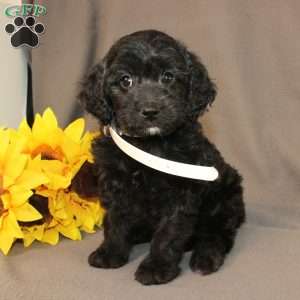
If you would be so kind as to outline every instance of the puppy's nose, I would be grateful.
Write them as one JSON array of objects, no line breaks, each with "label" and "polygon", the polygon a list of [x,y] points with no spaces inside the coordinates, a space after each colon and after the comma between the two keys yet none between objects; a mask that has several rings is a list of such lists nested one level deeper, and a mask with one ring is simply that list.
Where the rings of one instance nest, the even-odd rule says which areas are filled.
[{"label": "puppy's nose", "polygon": [[145,108],[144,110],[143,108],[142,114],[145,118],[150,119],[150,120],[155,118],[159,112],[159,111],[153,108]]}]

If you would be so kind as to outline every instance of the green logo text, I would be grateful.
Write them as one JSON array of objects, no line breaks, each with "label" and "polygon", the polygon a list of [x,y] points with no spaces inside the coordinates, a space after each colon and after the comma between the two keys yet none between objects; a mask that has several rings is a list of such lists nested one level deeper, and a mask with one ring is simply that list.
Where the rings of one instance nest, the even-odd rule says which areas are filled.
[{"label": "green logo text", "polygon": [[21,4],[23,5],[18,5],[7,7],[4,12],[7,17],[24,16],[32,15],[36,17],[47,14],[46,13],[46,7],[42,5],[34,4]]}]

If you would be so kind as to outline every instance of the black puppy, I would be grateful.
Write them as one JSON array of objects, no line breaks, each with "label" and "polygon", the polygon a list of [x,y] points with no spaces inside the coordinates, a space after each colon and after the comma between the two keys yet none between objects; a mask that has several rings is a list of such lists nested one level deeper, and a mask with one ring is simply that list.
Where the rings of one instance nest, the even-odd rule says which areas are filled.
[{"label": "black puppy", "polygon": [[219,172],[219,178],[213,182],[188,179],[166,174],[147,167],[130,158],[118,148],[110,137],[95,139],[92,148],[98,180],[99,194],[107,211],[104,222],[104,240],[101,246],[88,257],[90,265],[101,268],[117,268],[127,263],[133,245],[151,241],[150,252],[140,265],[135,274],[135,279],[145,285],[165,283],[175,278],[180,272],[179,264],[185,251],[192,250],[190,265],[193,271],[209,274],[218,270],[223,263],[226,255],[233,246],[237,230],[245,219],[241,177],[235,169],[225,162],[216,148],[204,135],[197,119],[214,100],[216,93],[215,85],[211,81],[203,64],[180,43],[164,33],[152,30],[138,32],[125,36],[115,43],[103,60],[93,68],[83,81],[79,97],[88,111],[99,120],[101,127],[113,122],[118,130],[122,131],[126,140],[145,151],[167,159],[196,165],[215,166]]}]

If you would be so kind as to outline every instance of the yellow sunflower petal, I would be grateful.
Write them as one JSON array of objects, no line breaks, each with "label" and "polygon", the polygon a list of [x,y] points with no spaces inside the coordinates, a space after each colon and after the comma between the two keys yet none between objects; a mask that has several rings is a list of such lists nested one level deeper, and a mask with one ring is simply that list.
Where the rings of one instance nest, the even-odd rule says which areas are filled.
[{"label": "yellow sunflower petal", "polygon": [[53,214],[55,218],[65,220],[63,219],[68,219],[68,214],[65,209],[59,209],[61,210],[56,210]]},{"label": "yellow sunflower petal", "polygon": [[23,227],[22,230],[24,234],[23,242],[25,247],[29,247],[33,242],[35,240],[39,240],[39,241],[43,238],[44,230],[44,223],[43,225],[39,225],[30,227]]},{"label": "yellow sunflower petal", "polygon": [[77,163],[71,164],[69,166],[69,170],[71,178],[72,179],[74,178],[88,158],[88,157],[83,155],[75,162]]},{"label": "yellow sunflower petal", "polygon": [[23,238],[23,234],[15,216],[13,212],[10,211],[8,215],[4,218],[2,226],[2,230],[6,231],[7,233],[13,237],[18,238]]},{"label": "yellow sunflower petal", "polygon": [[70,124],[64,131],[64,132],[68,138],[77,143],[79,143],[83,133],[85,125],[85,122],[83,118],[79,118]]},{"label": "yellow sunflower petal", "polygon": [[15,185],[10,188],[10,196],[11,206],[14,207],[18,207],[24,204],[29,198],[33,193],[32,191],[24,188],[21,186]]},{"label": "yellow sunflower petal", "polygon": [[95,221],[92,216],[87,216],[84,220],[82,227],[86,232],[90,232],[90,233],[94,232],[95,222]]},{"label": "yellow sunflower petal", "polygon": [[34,230],[34,235],[37,240],[41,240],[43,236],[44,232],[45,225],[43,224],[44,225],[34,226],[33,232]]},{"label": "yellow sunflower petal", "polygon": [[4,160],[6,154],[10,139],[10,134],[9,130],[1,129],[0,132],[0,139],[1,143],[0,152],[0,167],[1,165],[1,164]]},{"label": "yellow sunflower petal", "polygon": [[39,153],[38,155],[28,161],[27,168],[25,169],[32,171],[34,171],[40,173],[42,172],[42,167],[41,163],[42,164],[41,156]]},{"label": "yellow sunflower petal", "polygon": [[9,158],[8,159],[5,165],[4,171],[3,171],[6,176],[9,177],[14,180],[15,179],[21,175],[26,165],[28,158],[28,156],[23,154],[18,154],[20,155],[14,155]]},{"label": "yellow sunflower petal", "polygon": [[25,146],[28,141],[28,138],[24,135],[20,134],[16,131],[12,129],[10,129],[11,135],[10,143],[8,151],[8,157],[15,156],[13,155],[18,155],[23,152]]},{"label": "yellow sunflower petal", "polygon": [[57,192],[49,189],[43,188],[39,188],[41,189],[38,189],[34,192],[38,195],[43,196],[47,198],[51,198],[50,197],[52,198],[55,197],[56,193]]},{"label": "yellow sunflower petal", "polygon": [[48,226],[49,230],[51,228],[53,228],[58,224],[57,219],[56,221],[53,217]]},{"label": "yellow sunflower petal", "polygon": [[43,174],[42,173],[30,170],[25,170],[19,178],[17,179],[16,184],[20,185],[25,188],[30,190],[36,188],[41,185],[49,182],[49,179]]},{"label": "yellow sunflower petal", "polygon": [[62,146],[63,151],[65,154],[68,162],[72,162],[74,159],[78,159],[78,157],[80,154],[81,149],[79,144],[68,138],[65,138],[63,141],[61,146]]},{"label": "yellow sunflower petal", "polygon": [[65,170],[67,167],[68,166],[64,163],[58,160],[41,160],[39,164],[40,164],[41,169],[50,173],[60,174],[64,174]]},{"label": "yellow sunflower petal", "polygon": [[21,206],[13,208],[13,211],[18,221],[29,222],[38,220],[42,218],[43,216],[32,206],[28,203],[25,203]]},{"label": "yellow sunflower petal", "polygon": [[83,136],[81,145],[82,151],[82,153],[86,153],[88,156],[88,160],[91,164],[94,161],[93,156],[90,150],[91,150],[91,146],[93,139],[101,135],[99,134],[101,133],[92,133],[88,132]]},{"label": "yellow sunflower petal", "polygon": [[71,224],[67,226],[58,225],[57,228],[60,233],[66,237],[71,239],[74,240],[81,240],[81,235],[79,229],[73,224]]},{"label": "yellow sunflower petal", "polygon": [[55,190],[67,188],[71,183],[72,178],[72,174],[68,171],[68,166],[65,164],[59,161],[55,160],[42,160],[40,164],[41,168],[45,173],[49,180],[49,182],[45,185],[49,188]]},{"label": "yellow sunflower petal", "polygon": [[6,255],[7,255],[12,246],[15,239],[15,238],[5,231],[0,229],[0,250]]},{"label": "yellow sunflower petal", "polygon": [[5,173],[2,177],[3,182],[2,182],[4,190],[5,189],[6,189],[14,184],[15,181],[13,177],[12,179],[11,177],[6,175]]},{"label": "yellow sunflower petal", "polygon": [[36,114],[35,117],[34,122],[32,126],[32,136],[33,134],[34,138],[39,139],[39,138],[41,139],[43,138],[43,134],[44,122],[40,114]]},{"label": "yellow sunflower petal", "polygon": [[26,229],[23,230],[24,235],[23,239],[23,243],[25,247],[28,247],[34,242],[35,238],[35,237],[32,232],[26,231]]},{"label": "yellow sunflower petal", "polygon": [[70,186],[71,182],[71,177],[70,175],[66,176],[54,174],[55,173],[50,173],[46,172],[46,174],[50,180],[48,184],[47,185],[49,188],[55,190],[68,188]]},{"label": "yellow sunflower petal", "polygon": [[58,243],[59,239],[59,234],[57,230],[55,229],[49,229],[44,232],[44,235],[41,241],[52,245],[56,245]]},{"label": "yellow sunflower petal", "polygon": [[48,108],[41,117],[39,114],[36,115],[34,123],[32,127],[32,131],[33,143],[31,147],[33,152],[36,154],[36,148],[42,147],[43,145],[47,145],[54,149],[56,145],[57,147],[62,142],[63,133],[62,129],[58,127],[57,120],[52,110]]},{"label": "yellow sunflower petal", "polygon": [[19,132],[23,134],[29,135],[31,134],[31,130],[27,122],[26,118],[24,118],[21,122],[19,126],[18,131]]},{"label": "yellow sunflower petal", "polygon": [[56,128],[58,127],[58,123],[55,115],[51,108],[47,108],[44,112],[42,117],[44,121],[48,128]]}]

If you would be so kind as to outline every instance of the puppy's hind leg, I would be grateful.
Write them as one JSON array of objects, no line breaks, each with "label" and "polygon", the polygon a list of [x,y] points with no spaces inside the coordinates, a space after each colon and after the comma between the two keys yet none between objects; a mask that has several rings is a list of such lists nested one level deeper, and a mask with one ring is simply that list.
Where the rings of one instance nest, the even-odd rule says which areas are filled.
[{"label": "puppy's hind leg", "polygon": [[190,266],[193,271],[201,273],[203,275],[208,275],[212,273],[217,271],[223,265],[226,255],[232,247],[234,242],[235,233],[230,234],[225,232],[223,237],[222,234],[208,235],[199,236],[195,244],[190,261]]}]

